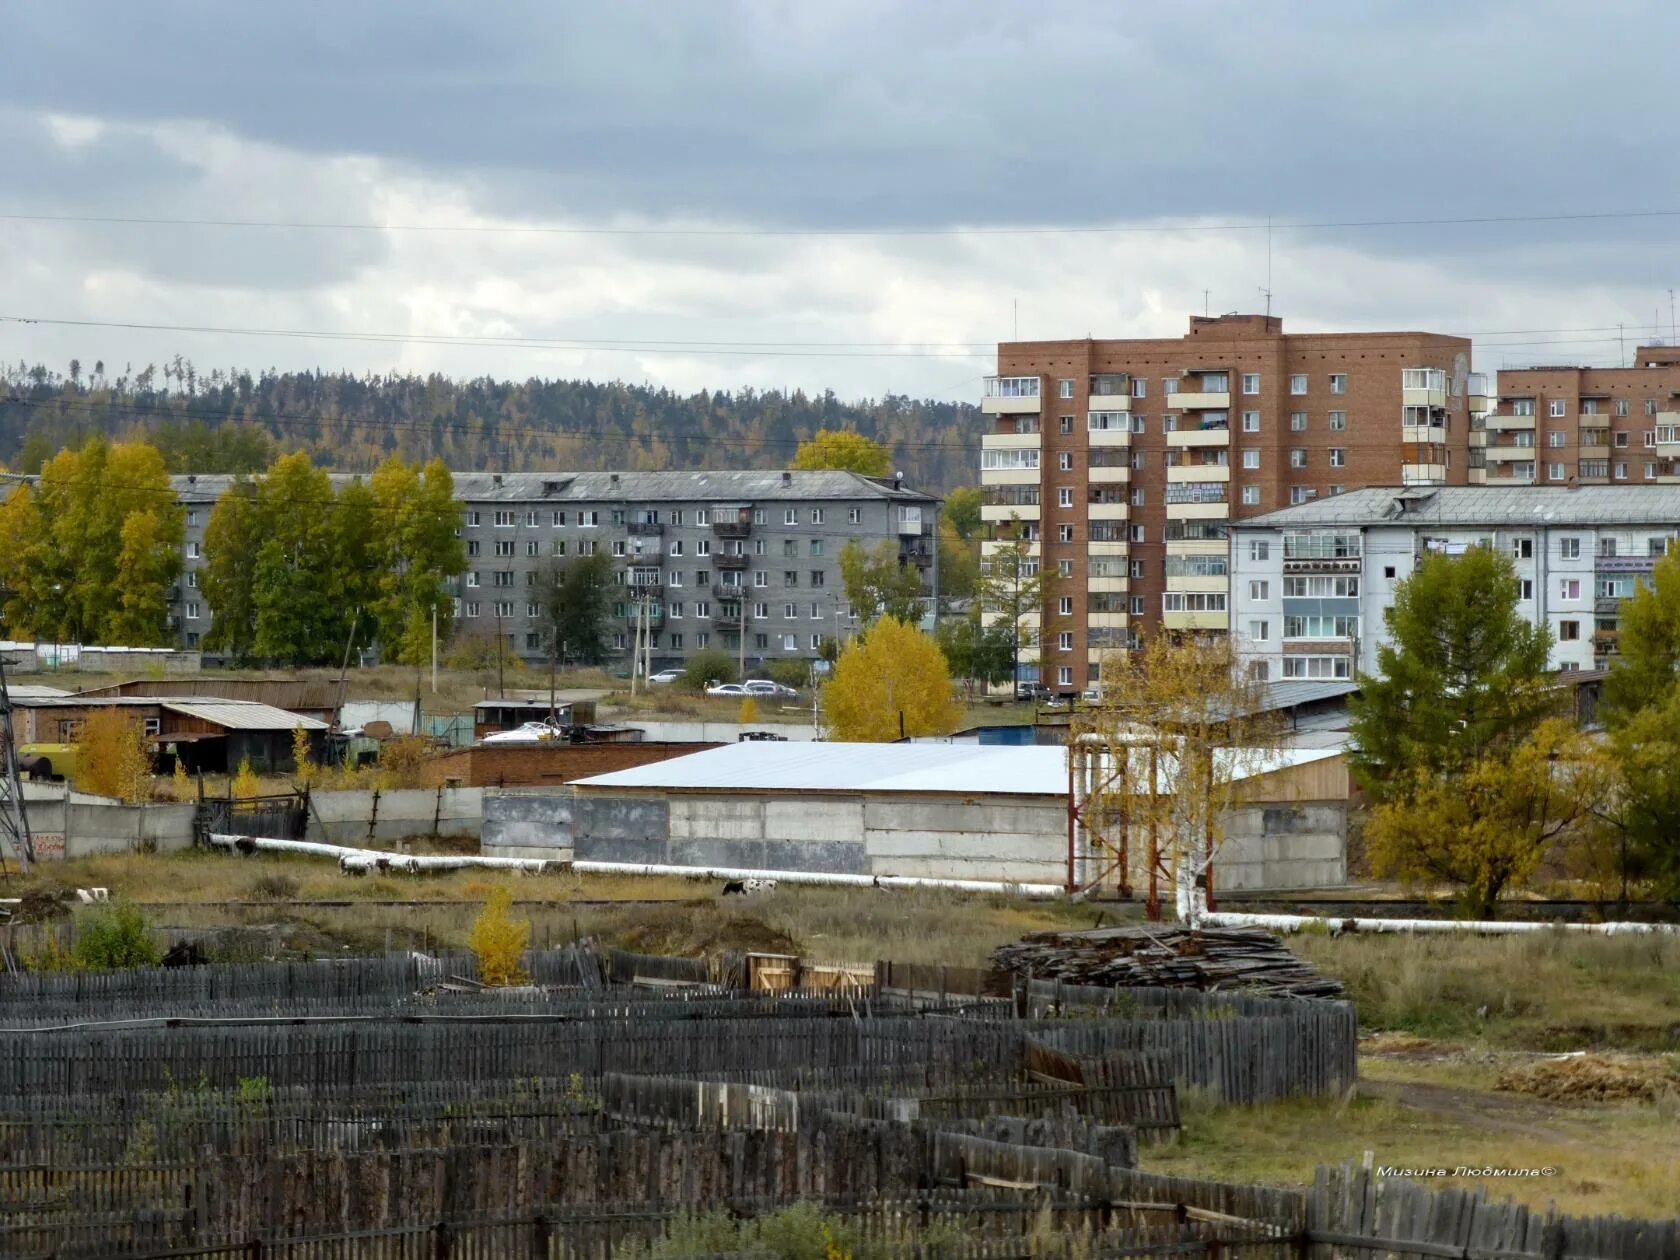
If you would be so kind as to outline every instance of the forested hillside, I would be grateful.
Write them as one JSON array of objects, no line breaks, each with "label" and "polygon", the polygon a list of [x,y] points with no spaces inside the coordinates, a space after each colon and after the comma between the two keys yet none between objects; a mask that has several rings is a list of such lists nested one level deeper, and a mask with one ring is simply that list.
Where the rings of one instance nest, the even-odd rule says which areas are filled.
[{"label": "forested hillside", "polygon": [[0,370],[0,465],[32,473],[58,449],[97,434],[113,438],[146,438],[162,450],[170,472],[258,471],[279,451],[305,449],[320,467],[365,472],[393,453],[416,463],[436,456],[456,470],[783,467],[801,442],[820,429],[851,428],[890,447],[896,465],[915,485],[939,492],[975,480],[982,424],[976,407],[893,396],[847,404],[833,396],[757,391],[681,393],[620,383],[399,376],[200,370],[178,358],[165,366],[107,373],[106,365],[71,363],[65,373],[19,363]]}]

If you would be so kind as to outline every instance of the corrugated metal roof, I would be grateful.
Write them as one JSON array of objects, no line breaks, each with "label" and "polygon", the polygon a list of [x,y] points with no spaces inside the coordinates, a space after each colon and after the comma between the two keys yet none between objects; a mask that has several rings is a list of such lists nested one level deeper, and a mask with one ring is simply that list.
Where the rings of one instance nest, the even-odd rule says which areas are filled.
[{"label": "corrugated metal roof", "polygon": [[1503,487],[1482,485],[1439,487],[1371,487],[1232,522],[1232,529],[1378,526],[1387,524],[1452,525],[1522,528],[1540,526],[1642,525],[1669,530],[1680,523],[1680,485],[1624,486],[1537,486]]},{"label": "corrugated metal roof", "polygon": [[25,700],[54,699],[71,695],[68,691],[48,686],[10,684],[7,689],[10,699],[15,702]]},{"label": "corrugated metal roof", "polygon": [[[577,781],[573,787],[691,790],[954,793],[973,795],[1066,796],[1068,782],[1067,752],[1064,747],[906,744],[744,742]],[[1336,757],[1337,749],[1285,749],[1248,768],[1254,774]]]},{"label": "corrugated metal roof", "polygon": [[[846,471],[701,470],[648,472],[574,472],[560,471],[523,473],[453,472],[454,498],[464,502],[542,502],[690,501],[708,504],[750,504],[755,501],[797,499],[887,499],[912,503],[933,503],[934,497],[907,487],[895,490],[891,484]],[[172,476],[172,486],[182,502],[213,502],[237,480],[233,475],[203,474]],[[366,474],[329,473],[335,487],[368,478]]]},{"label": "corrugated metal roof", "polygon": [[1351,695],[1359,691],[1359,683],[1349,680],[1285,680],[1269,683],[1266,687],[1267,708],[1271,710],[1283,709]]},{"label": "corrugated metal roof", "polygon": [[257,702],[208,698],[192,700],[169,697],[158,701],[166,710],[210,722],[228,729],[243,730],[291,730],[301,727],[307,730],[327,730],[328,724],[319,720]]}]

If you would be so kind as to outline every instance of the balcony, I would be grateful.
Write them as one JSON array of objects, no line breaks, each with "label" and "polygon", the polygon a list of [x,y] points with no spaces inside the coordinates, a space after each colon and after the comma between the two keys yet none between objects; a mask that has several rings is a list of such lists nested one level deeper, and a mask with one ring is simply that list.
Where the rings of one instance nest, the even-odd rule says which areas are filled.
[{"label": "balcony", "polygon": [[[988,557],[1000,551],[1011,548],[1017,545],[1014,541],[1003,539],[983,539],[980,546],[981,560],[983,567],[988,561]],[[1035,560],[1041,557],[1041,544],[1037,539],[1026,544],[1025,556]]]},{"label": "balcony", "polygon": [[1026,433],[990,433],[982,435],[981,444],[983,450],[1008,450],[1039,449],[1042,444],[1042,433],[1035,431]]},{"label": "balcony", "polygon": [[1100,448],[1129,448],[1133,442],[1129,422],[1124,426],[1088,427],[1088,446]]},{"label": "balcony", "polygon": [[1180,450],[1186,447],[1225,447],[1231,443],[1231,425],[1218,425],[1218,427],[1202,428],[1176,428],[1165,437],[1168,450]]},{"label": "balcony", "polygon": [[1447,468],[1445,463],[1402,463],[1402,485],[1445,485],[1447,478]]},{"label": "balcony", "polygon": [[1229,515],[1229,505],[1224,499],[1216,501],[1198,501],[1168,502],[1166,506],[1167,520],[1220,520],[1227,519]]},{"label": "balcony", "polygon": [[900,549],[899,558],[901,565],[907,563],[913,564],[918,568],[927,568],[932,565],[936,549],[930,539],[905,543]]},{"label": "balcony", "polygon": [[1128,409],[1131,403],[1132,379],[1128,373],[1104,373],[1090,375],[1088,392],[1093,410],[1101,408]]},{"label": "balcony", "polygon": [[1005,523],[1012,519],[1018,519],[1024,522],[1037,522],[1041,520],[1041,507],[1036,500],[1030,503],[1008,504],[981,504],[981,521],[988,523]]},{"label": "balcony", "polygon": [[1131,469],[1129,464],[1106,465],[1090,464],[1087,471],[1087,480],[1093,484],[1126,484],[1131,480]]},{"label": "balcony", "polygon": [[1117,610],[1087,611],[1087,630],[1099,630],[1122,631],[1128,626],[1128,613]]},{"label": "balcony", "polygon": [[664,525],[655,521],[632,521],[626,526],[628,533],[632,536],[662,536],[664,532]]},{"label": "balcony", "polygon": [[736,554],[720,553],[711,557],[712,566],[718,570],[731,571],[738,571],[747,569],[750,564],[750,557],[744,554]]},{"label": "balcony", "polygon": [[1444,410],[1447,405],[1447,387],[1446,372],[1436,369],[1414,369],[1402,370],[1402,405],[1407,406],[1430,407]]},{"label": "balcony", "polygon": [[1179,464],[1166,468],[1166,479],[1168,483],[1199,482],[1228,482],[1230,478],[1230,469],[1228,464]]},{"label": "balcony", "polygon": [[714,519],[711,524],[711,529],[715,536],[726,538],[745,538],[749,536],[752,528],[751,516],[727,519]]},{"label": "balcony", "polygon": [[1087,591],[1093,594],[1126,594],[1129,588],[1129,575],[1123,572],[1118,574],[1087,575],[1086,584]]},{"label": "balcony", "polygon": [[1223,611],[1196,611],[1194,612],[1162,612],[1161,619],[1163,627],[1168,630],[1185,631],[1216,630],[1223,631],[1228,629],[1228,614]]},{"label": "balcony", "polygon": [[987,376],[985,380],[982,413],[990,415],[1013,415],[1038,413],[1040,409],[1040,378],[1036,376]]},{"label": "balcony", "polygon": [[[716,599],[732,603],[737,603],[746,599],[750,593],[750,588],[739,585],[713,584],[712,593]],[[761,594],[767,595],[769,588],[759,588]]]},{"label": "balcony", "polygon": [[1656,415],[1655,437],[1656,451],[1659,458],[1680,458],[1680,413],[1667,412]]},{"label": "balcony", "polygon": [[1484,425],[1487,430],[1533,430],[1536,425],[1536,417],[1532,414],[1520,415],[1501,412],[1491,412],[1485,418]]},{"label": "balcony", "polygon": [[1485,449],[1485,458],[1488,464],[1503,462],[1532,462],[1537,459],[1538,449],[1532,445],[1524,446],[1490,443]]},{"label": "balcony", "polygon": [[1129,504],[1124,501],[1094,501],[1087,504],[1087,518],[1093,521],[1126,521],[1129,517]]},{"label": "balcony", "polygon": [[1172,576],[1165,577],[1165,590],[1172,592],[1211,593],[1222,593],[1229,591],[1229,575],[1188,575]]},{"label": "balcony", "polygon": [[732,613],[727,613],[715,610],[710,619],[714,626],[721,629],[727,629],[740,630],[745,622],[742,613],[738,610]]},{"label": "balcony", "polygon": [[1609,655],[1617,653],[1619,649],[1619,630],[1596,630],[1593,635],[1592,642],[1595,655]]},{"label": "balcony", "polygon": [[1231,403],[1231,393],[1227,391],[1180,391],[1168,397],[1164,405],[1179,411],[1206,410],[1229,410]]}]

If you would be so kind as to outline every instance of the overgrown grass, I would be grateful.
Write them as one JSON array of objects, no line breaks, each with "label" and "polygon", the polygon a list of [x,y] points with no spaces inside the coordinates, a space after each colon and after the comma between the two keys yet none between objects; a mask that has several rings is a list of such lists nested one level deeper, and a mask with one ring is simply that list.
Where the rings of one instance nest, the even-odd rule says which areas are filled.
[{"label": "overgrown grass", "polygon": [[1296,936],[1289,946],[1323,972],[1344,980],[1364,1026],[1447,1040],[1481,1042],[1495,1047],[1559,1050],[1606,1047],[1646,1050],[1680,1049],[1680,938],[1670,935],[1599,937],[1560,931],[1503,936],[1437,935]]},{"label": "overgrown grass", "polygon": [[[1509,1197],[1543,1210],[1551,1201],[1567,1212],[1667,1218],[1680,1200],[1680,1126],[1666,1109],[1648,1105],[1572,1107],[1519,1103],[1513,1112],[1507,1100],[1489,1096],[1484,1111],[1479,1093],[1462,1086],[1456,1064],[1435,1065],[1434,1081],[1461,1090],[1462,1105],[1430,1110],[1387,1098],[1355,1097],[1290,1101],[1256,1107],[1221,1106],[1193,1096],[1184,1100],[1184,1131],[1176,1144],[1146,1148],[1141,1159],[1147,1170],[1194,1177],[1288,1185],[1309,1185],[1316,1165],[1360,1160],[1370,1150],[1379,1166],[1434,1167],[1554,1168],[1556,1176],[1486,1180],[1495,1198]],[[1479,1183],[1477,1178],[1446,1176],[1425,1181],[1430,1189]],[[1418,1065],[1409,1065],[1408,1076],[1418,1076]]]}]

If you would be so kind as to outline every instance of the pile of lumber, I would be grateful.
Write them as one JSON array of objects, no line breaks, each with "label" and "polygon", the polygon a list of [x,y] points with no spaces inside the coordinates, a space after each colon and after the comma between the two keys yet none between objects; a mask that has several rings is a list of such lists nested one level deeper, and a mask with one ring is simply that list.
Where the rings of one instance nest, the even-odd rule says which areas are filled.
[{"label": "pile of lumber", "polygon": [[1320,975],[1267,931],[1251,929],[1189,929],[1164,925],[1148,925],[1076,931],[1050,931],[1028,934],[1020,942],[998,948],[992,959],[999,969],[1037,979],[1096,986],[1185,988],[1203,990],[1234,990],[1307,997],[1335,997],[1343,991],[1340,982]]}]

